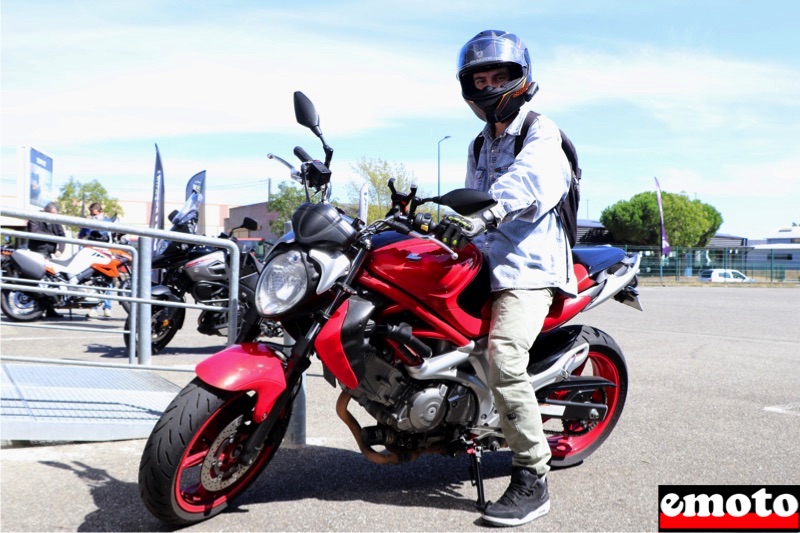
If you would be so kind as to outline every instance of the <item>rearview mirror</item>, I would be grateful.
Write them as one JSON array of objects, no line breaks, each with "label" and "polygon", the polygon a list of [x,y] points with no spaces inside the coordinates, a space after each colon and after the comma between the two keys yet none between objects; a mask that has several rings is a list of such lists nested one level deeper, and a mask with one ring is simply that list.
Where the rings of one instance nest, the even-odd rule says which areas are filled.
[{"label": "rearview mirror", "polygon": [[472,189],[455,189],[439,197],[432,198],[434,202],[451,208],[459,214],[466,216],[482,211],[491,207],[497,202],[487,193]]},{"label": "rearview mirror", "polygon": [[253,219],[249,217],[245,217],[243,220],[242,226],[241,227],[246,229],[250,231],[255,231],[259,228],[258,222]]},{"label": "rearview mirror", "polygon": [[299,124],[311,129],[317,136],[321,135],[319,127],[319,117],[314,105],[302,92],[296,91],[294,94],[294,106],[296,119]]}]

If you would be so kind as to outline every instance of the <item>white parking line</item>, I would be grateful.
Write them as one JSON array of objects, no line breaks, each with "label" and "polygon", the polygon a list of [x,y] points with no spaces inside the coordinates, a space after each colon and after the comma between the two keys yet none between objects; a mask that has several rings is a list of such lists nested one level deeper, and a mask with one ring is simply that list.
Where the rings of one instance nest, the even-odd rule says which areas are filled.
[{"label": "white parking line", "polygon": [[[41,341],[43,337],[11,337],[7,335],[2,335],[2,342],[17,341]],[[84,336],[70,337],[66,337],[60,336],[59,340],[85,339],[87,338]]]},{"label": "white parking line", "polygon": [[774,412],[782,414],[787,414],[791,415],[800,416],[800,402],[796,403],[792,403],[784,405],[772,406],[765,407],[764,410],[770,412]]}]

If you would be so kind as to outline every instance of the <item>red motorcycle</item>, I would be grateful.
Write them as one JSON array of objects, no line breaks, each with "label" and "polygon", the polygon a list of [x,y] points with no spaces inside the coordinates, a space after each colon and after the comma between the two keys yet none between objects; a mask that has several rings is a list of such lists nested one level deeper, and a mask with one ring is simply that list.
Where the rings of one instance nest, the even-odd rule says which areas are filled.
[{"label": "red motorcycle", "polygon": [[[470,453],[479,506],[484,503],[480,463],[482,452],[506,446],[488,382],[487,336],[490,324],[490,296],[488,274],[480,251],[472,244],[457,253],[432,236],[431,216],[416,211],[425,202],[439,203],[465,216],[486,209],[495,202],[487,194],[463,188],[435,198],[418,198],[413,187],[409,193],[397,193],[391,181],[393,207],[386,218],[368,225],[349,218],[328,203],[332,151],[323,138],[313,104],[299,91],[294,98],[297,121],[320,137],[326,157],[324,163],[313,159],[299,146],[293,152],[303,161],[299,171],[275,155],[305,187],[307,199],[292,216],[292,230],[272,248],[256,289],[256,307],[262,317],[278,321],[296,341],[288,356],[266,342],[234,345],[198,364],[195,379],[175,398],[156,425],[146,445],[140,465],[139,485],[144,504],[156,517],[168,523],[184,525],[206,520],[225,509],[269,465],[287,429],[294,398],[313,354],[321,359],[327,381],[342,388],[335,412],[350,429],[361,452],[374,463],[393,464],[413,460],[426,453]],[[539,402],[555,466],[575,465],[593,453],[607,438],[621,416],[628,388],[628,373],[621,349],[611,337],[594,327],[564,324],[578,314],[611,298],[640,309],[635,284],[640,258],[613,247],[573,250],[579,293],[575,298],[557,295],[531,355],[528,371]],[[362,428],[347,408],[353,399],[376,420],[375,426]],[[321,201],[312,204],[310,188]]]}]

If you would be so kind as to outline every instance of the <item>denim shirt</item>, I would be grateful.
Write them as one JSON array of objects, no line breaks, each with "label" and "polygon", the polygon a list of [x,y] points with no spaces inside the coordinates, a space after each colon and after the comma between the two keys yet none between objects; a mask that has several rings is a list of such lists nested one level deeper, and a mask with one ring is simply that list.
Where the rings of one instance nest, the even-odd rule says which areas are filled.
[{"label": "denim shirt", "polygon": [[470,144],[465,187],[487,192],[497,200],[505,214],[498,227],[475,239],[474,243],[481,249],[491,270],[491,290],[556,288],[570,295],[577,295],[577,284],[573,271],[572,254],[560,220],[554,208],[567,193],[571,178],[571,167],[561,147],[561,136],[558,128],[552,120],[540,115],[531,124],[523,147],[518,156],[514,157],[514,145],[528,109],[526,105],[498,139],[493,139],[488,124],[482,132],[484,141],[477,165],[472,154],[474,141]]}]

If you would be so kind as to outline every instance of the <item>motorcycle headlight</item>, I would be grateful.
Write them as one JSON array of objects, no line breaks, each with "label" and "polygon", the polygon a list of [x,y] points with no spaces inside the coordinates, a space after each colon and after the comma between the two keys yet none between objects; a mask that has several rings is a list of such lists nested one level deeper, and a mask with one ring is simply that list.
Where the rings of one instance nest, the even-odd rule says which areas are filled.
[{"label": "motorcycle headlight", "polygon": [[265,266],[258,283],[256,290],[256,308],[262,315],[273,316],[283,314],[299,303],[308,292],[309,284],[309,276],[307,263],[304,259],[303,255],[298,249],[290,249],[284,253],[277,255]]}]

